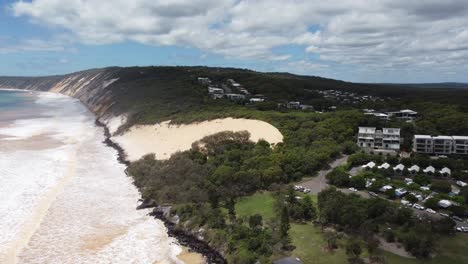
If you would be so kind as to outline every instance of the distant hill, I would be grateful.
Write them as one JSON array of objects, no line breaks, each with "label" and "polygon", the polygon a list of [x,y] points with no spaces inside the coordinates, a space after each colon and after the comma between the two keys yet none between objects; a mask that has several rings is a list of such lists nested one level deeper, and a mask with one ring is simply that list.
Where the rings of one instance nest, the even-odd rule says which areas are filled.
[{"label": "distant hill", "polygon": [[381,84],[384,85],[395,86],[404,87],[425,88],[429,89],[433,88],[446,89],[452,88],[461,89],[468,89],[468,83],[447,82],[443,82],[445,83],[418,83],[398,84],[394,84],[390,83],[386,84]]},{"label": "distant hill", "polygon": [[312,76],[304,76],[287,73],[263,73],[245,69],[210,67],[197,66],[193,67],[159,67],[113,67],[88,70],[64,75],[45,77],[0,77],[0,87],[59,92],[78,98],[92,110],[99,117],[128,114],[132,117],[132,123],[146,123],[170,119],[183,113],[205,111],[209,108],[213,112],[221,112],[232,103],[224,101],[210,100],[207,95],[206,87],[197,83],[197,77],[208,77],[215,83],[221,83],[229,79],[233,79],[241,84],[249,90],[251,94],[264,94],[269,100],[278,101],[282,100],[297,101],[316,106],[325,101],[315,90],[337,90],[353,92],[362,95],[371,95],[388,98],[393,98],[394,108],[409,102],[431,102],[460,105],[465,105],[468,100],[468,89],[463,89],[464,85],[452,84],[443,85],[437,84],[416,85],[412,84],[368,84],[354,83]]}]

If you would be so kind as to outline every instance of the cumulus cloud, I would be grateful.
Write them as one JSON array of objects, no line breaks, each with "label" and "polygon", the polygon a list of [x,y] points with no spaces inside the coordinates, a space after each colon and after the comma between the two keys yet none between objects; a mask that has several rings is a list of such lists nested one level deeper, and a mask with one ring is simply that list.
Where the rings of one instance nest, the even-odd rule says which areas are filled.
[{"label": "cumulus cloud", "polygon": [[[300,0],[120,0],[107,1],[75,0],[33,0],[29,2],[20,1],[13,4],[10,9],[17,16],[28,17],[33,23],[44,24],[69,31],[81,42],[89,44],[103,44],[133,41],[150,45],[172,45],[193,47],[209,52],[236,58],[285,61],[283,67],[288,65],[311,70],[318,69],[314,65],[338,64],[357,66],[370,69],[439,67],[444,70],[465,65],[468,57],[468,0],[431,0],[419,1],[397,0],[342,0],[338,1]],[[298,45],[309,55],[318,56],[319,64],[295,58],[288,54],[277,54],[277,48],[286,45]]]}]

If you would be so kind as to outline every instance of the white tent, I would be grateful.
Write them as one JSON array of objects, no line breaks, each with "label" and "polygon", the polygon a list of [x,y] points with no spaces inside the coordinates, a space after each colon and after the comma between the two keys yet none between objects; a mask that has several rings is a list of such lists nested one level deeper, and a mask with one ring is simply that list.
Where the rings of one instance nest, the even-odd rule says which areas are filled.
[{"label": "white tent", "polygon": [[449,168],[445,167],[439,172],[443,175],[445,175],[450,176],[451,174],[451,170]]},{"label": "white tent", "polygon": [[390,166],[390,164],[386,163],[381,164],[383,165],[378,166],[378,169],[388,169]]},{"label": "white tent", "polygon": [[416,173],[420,171],[420,167],[416,165],[414,165],[412,166],[407,170],[413,173]]},{"label": "white tent", "polygon": [[435,168],[432,166],[430,166],[423,170],[424,173],[429,173],[434,174],[435,172]]},{"label": "white tent", "polygon": [[405,167],[403,164],[399,164],[392,169],[395,171],[403,171]]}]

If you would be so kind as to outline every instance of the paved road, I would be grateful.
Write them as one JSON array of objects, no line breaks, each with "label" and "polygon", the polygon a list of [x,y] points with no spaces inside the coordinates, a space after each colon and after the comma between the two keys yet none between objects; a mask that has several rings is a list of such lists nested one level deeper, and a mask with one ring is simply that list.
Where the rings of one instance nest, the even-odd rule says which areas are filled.
[{"label": "paved road", "polygon": [[310,194],[317,194],[324,189],[328,187],[325,176],[335,168],[346,163],[348,159],[348,158],[347,154],[329,164],[329,169],[320,170],[317,176],[311,179],[306,180],[298,184],[302,186],[311,190]]}]

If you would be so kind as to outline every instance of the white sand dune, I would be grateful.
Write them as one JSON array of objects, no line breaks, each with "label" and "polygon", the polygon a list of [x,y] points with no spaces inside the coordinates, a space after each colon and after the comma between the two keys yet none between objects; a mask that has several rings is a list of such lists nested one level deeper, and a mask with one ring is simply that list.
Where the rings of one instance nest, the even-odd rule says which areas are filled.
[{"label": "white sand dune", "polygon": [[148,125],[134,126],[128,131],[121,135],[113,137],[112,140],[119,144],[125,151],[129,160],[134,161],[149,153],[155,153],[157,159],[167,159],[173,154],[179,151],[184,151],[191,148],[192,143],[203,138],[203,137],[224,131],[246,131],[250,132],[252,141],[257,141],[263,139],[267,141],[271,144],[282,142],[283,136],[277,128],[266,122],[257,120],[225,118],[185,125],[170,125],[170,121],[168,121],[153,125]]}]

